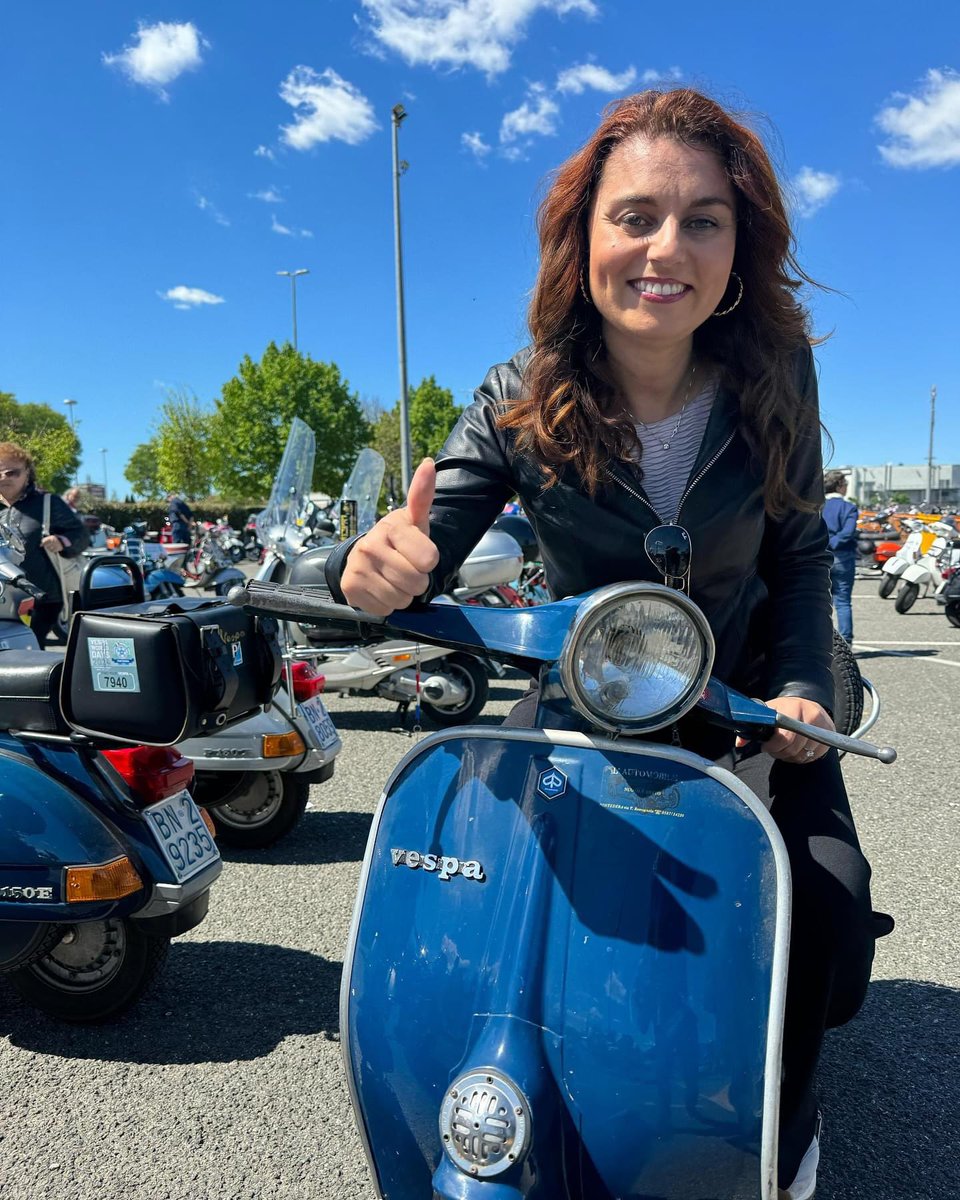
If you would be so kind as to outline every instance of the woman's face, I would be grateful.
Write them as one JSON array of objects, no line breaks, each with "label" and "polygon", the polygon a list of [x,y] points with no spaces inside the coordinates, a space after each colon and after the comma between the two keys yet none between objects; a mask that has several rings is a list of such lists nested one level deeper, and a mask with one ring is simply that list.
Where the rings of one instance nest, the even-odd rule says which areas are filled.
[{"label": "woman's face", "polygon": [[24,464],[16,460],[3,457],[0,457],[0,497],[9,502],[16,499],[25,488],[27,480],[27,469]]},{"label": "woman's face", "polygon": [[603,321],[605,344],[615,356],[618,345],[635,338],[658,343],[687,343],[694,330],[710,317],[724,296],[732,269],[736,239],[736,197],[716,154],[666,137],[650,139],[638,135],[618,145],[605,163],[589,217],[589,292]]}]

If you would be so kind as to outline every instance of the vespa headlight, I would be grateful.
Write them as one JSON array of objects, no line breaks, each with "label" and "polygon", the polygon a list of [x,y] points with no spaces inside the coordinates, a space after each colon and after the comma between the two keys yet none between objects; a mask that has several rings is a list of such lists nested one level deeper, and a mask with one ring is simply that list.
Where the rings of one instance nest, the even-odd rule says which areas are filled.
[{"label": "vespa headlight", "polygon": [[629,583],[602,588],[585,601],[567,636],[559,667],[568,697],[589,720],[604,729],[637,733],[657,730],[679,719],[697,703],[709,679],[714,657],[714,644],[711,631],[700,609],[685,595],[664,585]]}]

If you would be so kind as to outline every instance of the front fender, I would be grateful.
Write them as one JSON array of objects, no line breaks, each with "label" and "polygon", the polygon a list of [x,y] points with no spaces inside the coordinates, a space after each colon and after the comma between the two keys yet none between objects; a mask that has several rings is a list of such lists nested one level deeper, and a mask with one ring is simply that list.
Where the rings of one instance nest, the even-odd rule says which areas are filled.
[{"label": "front fender", "polygon": [[931,580],[931,574],[927,567],[919,563],[908,565],[905,570],[900,573],[900,577],[903,582],[907,582],[922,585],[928,584]]},{"label": "front fender", "polygon": [[911,565],[906,559],[899,557],[895,555],[885,562],[882,569],[883,573],[898,577]]}]

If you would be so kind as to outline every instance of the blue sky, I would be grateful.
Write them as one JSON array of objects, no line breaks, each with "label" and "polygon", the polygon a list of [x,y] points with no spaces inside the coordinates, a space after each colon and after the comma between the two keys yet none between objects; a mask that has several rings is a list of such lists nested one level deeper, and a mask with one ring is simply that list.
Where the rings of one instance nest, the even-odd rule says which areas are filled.
[{"label": "blue sky", "polygon": [[408,370],[411,386],[430,373],[464,404],[488,368],[524,343],[525,306],[537,263],[533,217],[547,174],[586,138],[608,99],[653,83],[689,83],[754,116],[794,197],[800,260],[811,275],[836,290],[813,300],[817,330],[833,336],[819,351],[823,415],[836,441],[835,463],[921,462],[927,457],[930,386],[938,385],[936,460],[960,462],[960,226],[960,12],[955,1],[831,0],[794,5],[738,0],[719,6],[648,6],[632,0],[193,0],[137,6],[115,0],[7,0],[0,11],[0,112],[4,185],[0,190],[0,390],[57,407],[71,397],[85,452],[80,476],[100,480],[105,446],[111,491],[126,491],[122,470],[136,444],[147,438],[167,387],[186,388],[209,404],[243,358],[291,336],[290,283],[277,270],[307,268],[297,287],[299,349],[336,364],[360,397],[392,406],[398,393],[390,112],[399,101],[409,114],[400,131],[400,154],[411,165],[402,180]]}]

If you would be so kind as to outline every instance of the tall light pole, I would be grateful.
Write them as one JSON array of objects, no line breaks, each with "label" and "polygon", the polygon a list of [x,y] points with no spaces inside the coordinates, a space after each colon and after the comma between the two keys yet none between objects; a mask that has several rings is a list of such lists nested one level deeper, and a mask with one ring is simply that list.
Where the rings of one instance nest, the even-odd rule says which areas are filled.
[{"label": "tall light pole", "polygon": [[278,271],[275,273],[279,276],[289,277],[291,281],[292,303],[293,348],[296,351],[298,347],[297,332],[296,278],[310,273],[308,269],[297,269],[292,271]]},{"label": "tall light pole", "polygon": [[933,500],[933,466],[934,444],[935,404],[937,393],[937,387],[932,385],[930,395],[930,424],[926,505],[928,512]]},{"label": "tall light pole", "polygon": [[100,450],[103,460],[104,495],[104,500],[109,500],[109,496],[107,470],[107,456],[108,448],[104,447]]},{"label": "tall light pole", "polygon": [[[76,425],[74,413],[74,409],[78,401],[71,398],[65,398],[63,401],[64,405],[68,407],[68,411],[70,420],[71,430],[76,438]],[[78,478],[79,462],[74,473],[74,484],[78,484]]]},{"label": "tall light pole", "polygon": [[399,406],[400,410],[401,479],[404,495],[408,491],[412,474],[409,423],[405,330],[399,179],[409,164],[399,160],[398,147],[398,134],[400,123],[408,116],[401,103],[392,108],[393,183],[397,309],[398,351],[399,358],[400,388]]}]

